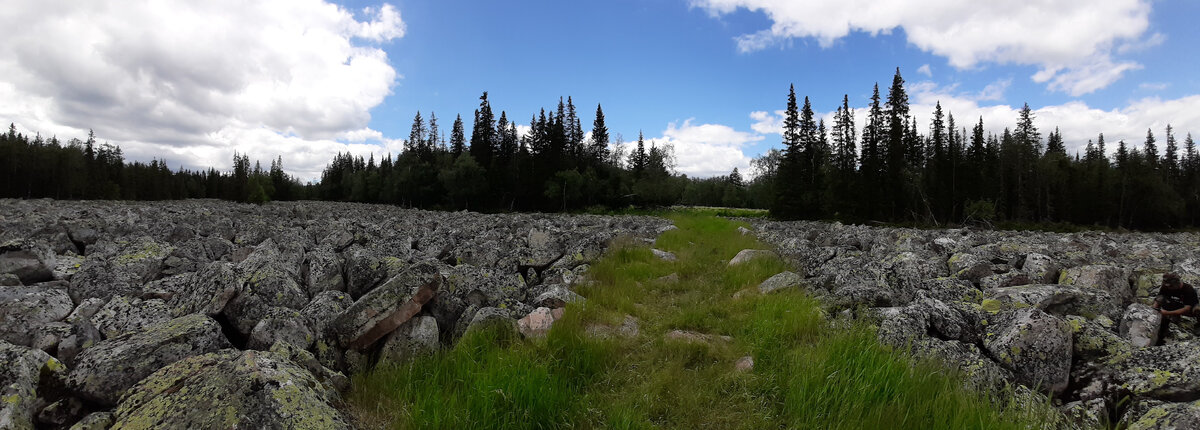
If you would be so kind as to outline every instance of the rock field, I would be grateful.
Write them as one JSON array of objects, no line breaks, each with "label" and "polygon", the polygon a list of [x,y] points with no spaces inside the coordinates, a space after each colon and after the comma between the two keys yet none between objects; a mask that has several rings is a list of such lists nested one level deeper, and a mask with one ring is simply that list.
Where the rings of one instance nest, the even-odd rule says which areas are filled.
[{"label": "rock field", "polygon": [[1195,318],[1171,325],[1165,339],[1158,339],[1159,314],[1149,306],[1165,272],[1178,272],[1184,281],[1200,288],[1200,235],[1192,233],[1087,233],[1067,234],[959,229],[925,230],[855,226],[834,223],[753,221],[754,235],[771,244],[805,276],[763,283],[761,291],[775,290],[785,283],[801,285],[823,298],[832,315],[871,319],[879,325],[879,340],[942,361],[961,370],[974,385],[993,390],[1017,382],[1016,392],[1044,399],[1040,394],[1051,394],[1070,427],[1093,428],[1121,423],[1131,429],[1160,428],[1200,428],[1200,339]]},{"label": "rock field", "polygon": [[318,202],[276,203],[258,206],[206,200],[148,203],[0,199],[0,429],[61,428],[96,429],[191,428],[350,428],[350,421],[336,406],[351,374],[368,369],[378,360],[411,357],[447,346],[475,325],[500,321],[518,328],[517,319],[534,314],[519,326],[544,331],[563,305],[580,299],[570,288],[615,237],[653,238],[670,226],[670,221],[650,217],[517,214],[503,215],[412,210],[386,206]]},{"label": "rock field", "polygon": [[[0,428],[349,428],[353,424],[338,406],[349,375],[367,370],[378,361],[407,359],[449,346],[474,326],[499,322],[532,336],[545,333],[567,303],[582,300],[572,289],[615,237],[652,238],[672,227],[668,220],[650,217],[431,212],[385,206],[319,202],[279,203],[257,206],[207,200],[149,203],[0,200]],[[774,276],[758,287],[762,294],[800,285],[822,298],[832,318],[865,318],[879,326],[879,340],[958,367],[974,387],[1011,391],[1034,401],[1051,395],[1069,427],[1200,428],[1200,325],[1186,317],[1159,340],[1159,314],[1148,306],[1164,273],[1173,271],[1200,287],[1200,234],[1003,232],[968,229],[926,230],[753,220],[750,233],[771,244],[799,270]],[[771,251],[746,250],[729,263],[733,266]]]}]

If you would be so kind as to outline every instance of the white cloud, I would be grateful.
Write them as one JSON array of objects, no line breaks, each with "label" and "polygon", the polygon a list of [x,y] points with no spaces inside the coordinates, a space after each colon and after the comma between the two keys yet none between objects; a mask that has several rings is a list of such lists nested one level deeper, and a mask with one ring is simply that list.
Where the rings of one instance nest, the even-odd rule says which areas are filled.
[{"label": "white cloud", "polygon": [[1139,89],[1149,91],[1161,91],[1166,89],[1170,87],[1170,83],[1160,82],[1145,82],[1140,84],[1139,85]]},{"label": "white cloud", "polygon": [[[661,147],[667,145],[673,148],[677,173],[686,174],[690,177],[708,177],[727,174],[737,167],[741,173],[749,170],[751,158],[745,154],[745,148],[764,139],[764,136],[755,133],[738,131],[729,126],[717,124],[692,124],[693,119],[688,119],[681,124],[671,122],[660,137],[646,137],[644,142],[648,151],[652,144]],[[636,147],[636,138],[618,145],[623,147],[626,155]]]},{"label": "white cloud", "polygon": [[932,72],[929,64],[924,64],[917,69],[917,72],[928,77],[932,77]]},{"label": "white cloud", "polygon": [[786,112],[785,110],[777,110],[773,113],[769,113],[765,111],[759,111],[751,112],[750,116],[755,122],[751,125],[751,129],[760,134],[782,134],[784,116]]},{"label": "white cloud", "polygon": [[405,26],[399,11],[389,4],[363,10],[359,19],[352,12],[321,0],[201,1],[168,0],[144,2],[46,0],[8,5],[0,18],[0,119],[16,123],[20,129],[67,138],[84,136],[90,127],[102,139],[121,145],[130,159],[164,158],[173,167],[229,166],[234,150],[267,160],[283,154],[286,169],[306,179],[315,177],[335,152],[377,152],[395,144],[367,126],[371,110],[388,96],[398,76],[383,51],[374,45],[404,36]]},{"label": "white cloud", "polygon": [[740,51],[751,52],[796,38],[814,38],[825,48],[856,30],[876,35],[903,28],[909,42],[920,49],[946,58],[950,65],[960,69],[971,68],[983,63],[1034,65],[1041,69],[1034,77],[1037,82],[1049,82],[1049,89],[1079,95],[1105,87],[1121,77],[1123,73],[1140,67],[1134,63],[1113,60],[1112,56],[1150,47],[1162,42],[1163,36],[1156,34],[1144,40],[1140,39],[1149,26],[1150,0],[1100,0],[1083,2],[1075,0],[1044,0],[1037,2],[1000,2],[988,0],[922,0],[918,1],[854,0],[835,2],[816,0],[691,0],[692,5],[704,9],[714,16],[729,14],[740,8],[763,13],[773,22],[770,28],[736,38]]},{"label": "white cloud", "polygon": [[[1181,146],[1187,132],[1200,132],[1200,94],[1173,99],[1150,97],[1133,101],[1121,108],[1109,110],[1096,109],[1079,100],[1063,104],[1038,107],[1032,106],[1036,125],[1044,137],[1056,127],[1060,129],[1069,153],[1081,152],[1089,139],[1095,140],[1099,133],[1104,133],[1109,152],[1115,151],[1116,143],[1123,139],[1130,145],[1141,146],[1149,127],[1162,142],[1167,124],[1172,124]],[[987,131],[999,134],[1006,128],[1015,127],[1021,106],[1013,106],[1006,104],[981,104],[979,99],[958,95],[933,86],[910,94],[911,112],[916,115],[922,132],[926,134],[935,105],[939,100],[945,112],[954,114],[958,128],[966,127],[969,131],[982,117]],[[858,124],[861,129],[863,123],[860,116]]]}]

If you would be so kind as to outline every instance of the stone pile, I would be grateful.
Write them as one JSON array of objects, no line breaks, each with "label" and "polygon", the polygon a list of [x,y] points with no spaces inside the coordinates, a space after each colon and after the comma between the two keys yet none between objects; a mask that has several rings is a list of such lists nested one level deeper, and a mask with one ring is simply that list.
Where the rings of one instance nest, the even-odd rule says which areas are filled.
[{"label": "stone pile", "polygon": [[419,211],[386,206],[315,202],[279,203],[257,206],[215,201],[145,203],[0,200],[0,428],[348,428],[351,424],[336,406],[349,374],[366,370],[380,360],[412,359],[452,344],[473,325],[499,323],[515,326],[523,318],[522,331],[540,336],[566,303],[583,300],[570,288],[615,237],[653,238],[671,224],[659,218],[562,215],[496,215]]},{"label": "stone pile", "polygon": [[[803,276],[788,275],[788,284],[799,284],[823,298],[831,315],[866,318],[877,323],[879,340],[961,369],[973,385],[990,389],[1016,384],[1051,396],[1072,427],[1093,428],[1105,424],[1142,428],[1197,428],[1200,419],[1200,330],[1192,317],[1171,326],[1164,339],[1158,339],[1160,316],[1150,305],[1165,272],[1178,272],[1184,281],[1200,288],[1200,234],[1118,233],[1091,232],[1067,234],[959,229],[924,230],[843,225],[838,223],[754,221],[754,234],[777,247],[779,253],[798,268]],[[779,288],[779,279],[764,290]]]}]

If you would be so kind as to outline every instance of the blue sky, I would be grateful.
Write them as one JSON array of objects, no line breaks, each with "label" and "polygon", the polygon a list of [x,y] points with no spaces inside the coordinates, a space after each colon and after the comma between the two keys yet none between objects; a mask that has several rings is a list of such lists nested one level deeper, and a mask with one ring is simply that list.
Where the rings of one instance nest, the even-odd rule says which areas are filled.
[{"label": "blue sky", "polygon": [[[640,130],[656,144],[674,146],[678,171],[697,176],[722,174],[779,144],[778,121],[790,83],[800,96],[810,96],[817,112],[830,112],[848,93],[852,107],[865,107],[873,83],[886,87],[897,66],[907,80],[917,118],[925,120],[939,100],[964,123],[982,118],[995,132],[1010,124],[1022,102],[1036,109],[1041,128],[1062,127],[1072,149],[1097,133],[1139,143],[1148,127],[1160,135],[1168,122],[1180,133],[1200,132],[1200,35],[1188,18],[1200,16],[1200,3],[1181,0],[1048,0],[1035,9],[1022,2],[954,2],[914,0],[897,7],[886,1],[828,2],[773,0],[527,1],[351,1],[329,4],[320,0],[243,2],[222,0],[209,3],[148,6],[99,1],[82,8],[55,1],[22,2],[0,17],[0,32],[15,31],[0,47],[0,117],[25,131],[74,137],[93,127],[101,138],[120,144],[133,159],[165,158],[172,166],[225,168],[233,150],[265,159],[281,154],[287,167],[300,177],[314,177],[335,151],[379,154],[398,151],[416,112],[436,112],[446,132],[457,113],[469,124],[480,94],[488,90],[492,105],[523,125],[542,107],[552,108],[560,96],[572,96],[588,129],[597,103],[603,104],[610,130],[632,141]],[[45,28],[51,37],[33,39],[20,34],[31,28]],[[78,70],[80,77],[36,71]],[[71,34],[74,22],[89,29]]]}]

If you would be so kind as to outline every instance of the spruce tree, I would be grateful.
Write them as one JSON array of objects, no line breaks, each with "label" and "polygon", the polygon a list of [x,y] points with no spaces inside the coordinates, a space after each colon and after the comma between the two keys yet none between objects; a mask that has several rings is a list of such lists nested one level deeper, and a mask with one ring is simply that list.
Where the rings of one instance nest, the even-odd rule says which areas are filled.
[{"label": "spruce tree", "polygon": [[450,152],[455,160],[458,156],[466,150],[465,145],[464,125],[460,114],[453,123],[450,141]]},{"label": "spruce tree", "polygon": [[599,103],[597,106],[589,148],[589,156],[593,163],[597,164],[608,158],[608,147],[610,140],[609,132],[605,124],[604,114]]}]

